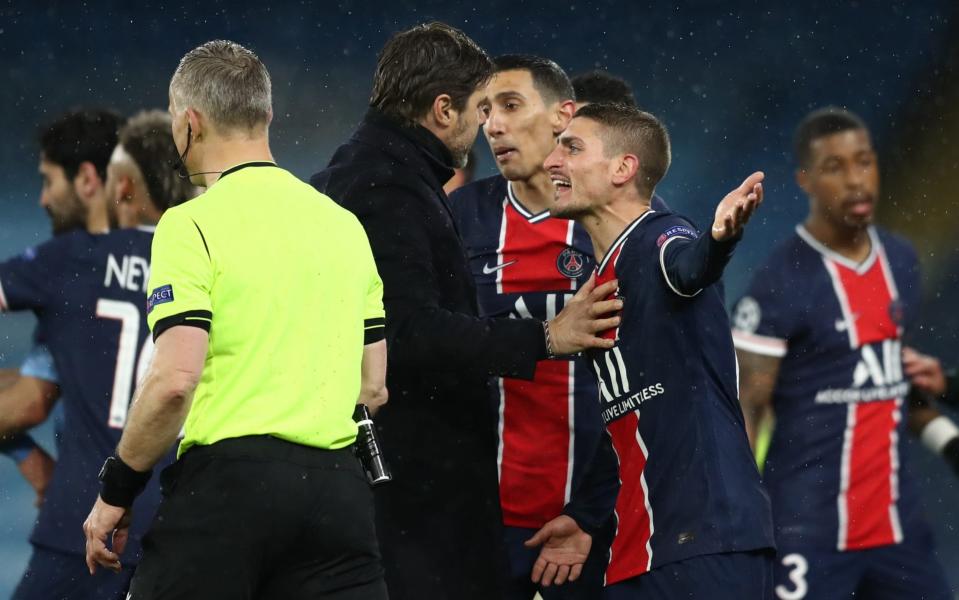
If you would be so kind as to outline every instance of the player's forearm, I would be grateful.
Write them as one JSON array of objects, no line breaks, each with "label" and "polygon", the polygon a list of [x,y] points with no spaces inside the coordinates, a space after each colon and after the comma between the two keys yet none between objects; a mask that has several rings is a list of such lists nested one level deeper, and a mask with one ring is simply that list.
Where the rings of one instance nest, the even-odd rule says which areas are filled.
[{"label": "player's forearm", "polygon": [[33,377],[19,377],[14,384],[0,391],[0,437],[11,436],[31,428],[45,421],[49,414],[56,398],[58,389],[56,385]]},{"label": "player's forearm", "polygon": [[743,350],[737,348],[736,355],[739,366],[740,384],[740,402],[744,418],[746,431],[751,447],[755,450],[755,444],[760,424],[763,418],[769,414],[772,408],[772,400],[779,369],[781,358],[766,356]]},{"label": "player's forearm", "polygon": [[608,434],[603,433],[594,455],[580,484],[571,496],[570,501],[564,508],[563,513],[572,518],[582,530],[592,535],[609,519],[613,512],[620,487],[619,480],[618,463]]},{"label": "player's forearm", "polygon": [[18,379],[19,375],[19,371],[15,369],[0,369],[0,390],[4,389],[10,386]]},{"label": "player's forearm", "polygon": [[661,259],[665,275],[673,287],[685,295],[692,295],[714,283],[720,279],[739,239],[727,241],[716,241],[709,235],[702,235],[694,241],[677,238],[672,238],[663,246]]},{"label": "player's forearm", "polygon": [[190,374],[165,373],[151,368],[144,380],[131,407],[128,420],[118,446],[117,454],[122,461],[135,471],[148,471],[162,458],[175,442],[189,412],[196,383]]}]

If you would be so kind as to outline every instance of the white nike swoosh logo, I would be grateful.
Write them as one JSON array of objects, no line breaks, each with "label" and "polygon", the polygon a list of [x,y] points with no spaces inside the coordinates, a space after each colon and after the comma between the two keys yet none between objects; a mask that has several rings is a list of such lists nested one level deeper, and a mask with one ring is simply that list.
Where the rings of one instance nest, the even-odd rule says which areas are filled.
[{"label": "white nike swoosh logo", "polygon": [[517,262],[519,260],[517,259],[512,260],[512,261],[494,266],[495,267],[489,267],[488,263],[484,264],[483,269],[483,274],[490,274],[503,269]]}]

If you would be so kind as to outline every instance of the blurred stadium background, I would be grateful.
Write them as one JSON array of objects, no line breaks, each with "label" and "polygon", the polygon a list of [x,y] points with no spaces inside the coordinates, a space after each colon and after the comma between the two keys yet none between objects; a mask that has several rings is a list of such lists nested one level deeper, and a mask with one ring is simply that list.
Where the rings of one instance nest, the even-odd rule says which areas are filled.
[{"label": "blurred stadium background", "polygon": [[[959,6],[952,0],[873,2],[698,2],[687,5],[601,1],[558,3],[493,0],[473,5],[403,0],[365,2],[209,2],[131,3],[86,1],[4,2],[0,13],[0,131],[4,132],[0,149],[0,256],[5,257],[49,237],[47,220],[38,203],[36,127],[72,106],[101,104],[129,114],[142,108],[166,108],[168,79],[182,53],[208,39],[228,37],[256,50],[272,72],[274,91],[273,149],[280,163],[304,179],[326,164],[336,146],[348,136],[365,110],[376,52],[391,33],[424,20],[440,19],[462,28],[492,54],[526,52],[552,57],[571,74],[599,67],[629,79],[640,105],[665,119],[674,140],[674,164],[658,192],[673,206],[703,224],[716,201],[751,170],[767,171],[766,203],[726,273],[728,301],[737,296],[771,244],[789,234],[807,209],[793,178],[790,145],[793,127],[808,110],[827,104],[843,105],[862,115],[872,128],[882,160],[883,186],[880,223],[911,238],[924,260],[926,307],[922,327],[911,342],[955,365],[959,360],[956,342],[959,337],[959,220],[956,215],[959,184]],[[28,537],[34,515],[33,496],[8,459],[0,459],[0,597],[7,597],[18,579],[29,555]],[[927,513],[938,534],[939,555],[959,590],[959,486],[954,475],[935,457],[915,443],[911,458],[922,479]],[[30,344],[32,316],[0,316],[0,367],[15,367]],[[494,172],[485,143],[477,144],[480,177]],[[52,426],[44,425],[37,438],[52,447]]]}]

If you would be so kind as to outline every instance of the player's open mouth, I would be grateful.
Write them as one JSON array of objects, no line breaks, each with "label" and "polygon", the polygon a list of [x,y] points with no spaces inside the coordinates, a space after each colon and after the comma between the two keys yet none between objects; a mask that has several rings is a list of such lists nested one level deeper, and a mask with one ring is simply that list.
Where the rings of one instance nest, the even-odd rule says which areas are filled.
[{"label": "player's open mouth", "polygon": [[863,196],[859,197],[847,199],[843,203],[843,208],[850,214],[857,216],[868,216],[873,212],[874,206],[874,199],[870,196]]},{"label": "player's open mouth", "polygon": [[517,154],[516,148],[508,147],[496,147],[492,150],[497,161],[501,161],[510,159]]},{"label": "player's open mouth", "polygon": [[571,183],[569,179],[554,175],[551,178],[551,180],[558,190],[560,188],[564,188],[568,189],[571,188]]}]

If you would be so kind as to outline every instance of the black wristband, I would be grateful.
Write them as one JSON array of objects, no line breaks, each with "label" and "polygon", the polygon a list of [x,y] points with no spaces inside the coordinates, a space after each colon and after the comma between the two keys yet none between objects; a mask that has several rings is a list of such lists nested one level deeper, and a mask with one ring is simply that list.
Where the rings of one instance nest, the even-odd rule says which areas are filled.
[{"label": "black wristband", "polygon": [[959,474],[959,435],[951,439],[943,448],[941,454],[943,458],[958,476]]},{"label": "black wristband", "polygon": [[123,462],[117,455],[107,458],[99,474],[99,479],[101,483],[100,498],[109,505],[126,508],[132,506],[134,500],[144,489],[152,474],[152,470],[144,472],[136,471]]}]

